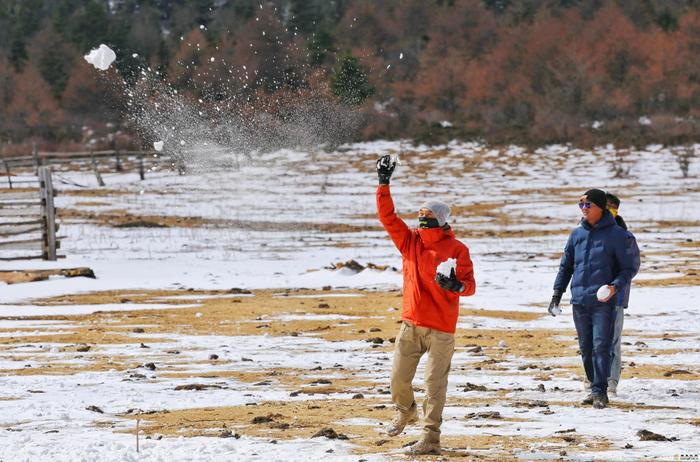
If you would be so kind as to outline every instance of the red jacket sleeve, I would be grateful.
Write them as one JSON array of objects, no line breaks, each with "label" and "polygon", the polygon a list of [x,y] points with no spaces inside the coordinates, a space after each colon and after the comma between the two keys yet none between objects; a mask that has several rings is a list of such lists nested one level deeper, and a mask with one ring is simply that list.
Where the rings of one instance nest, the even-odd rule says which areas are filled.
[{"label": "red jacket sleeve", "polygon": [[457,256],[456,273],[457,279],[462,283],[464,287],[463,291],[458,294],[461,296],[469,296],[474,294],[476,290],[476,285],[474,277],[473,266],[468,248],[464,246]]},{"label": "red jacket sleeve", "polygon": [[389,185],[379,185],[377,189],[376,195],[378,215],[380,221],[388,233],[398,250],[404,255],[409,249],[412,232],[403,220],[396,214],[392,198],[391,197]]}]

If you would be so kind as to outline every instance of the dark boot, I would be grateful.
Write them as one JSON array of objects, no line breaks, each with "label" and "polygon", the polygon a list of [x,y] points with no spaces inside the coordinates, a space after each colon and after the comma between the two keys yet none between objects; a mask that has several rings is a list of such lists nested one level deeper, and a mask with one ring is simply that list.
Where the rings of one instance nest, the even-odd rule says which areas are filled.
[{"label": "dark boot", "polygon": [[598,409],[602,409],[608,406],[609,400],[606,392],[603,393],[598,395],[595,395],[592,404],[594,408]]},{"label": "dark boot", "polygon": [[594,401],[595,395],[592,393],[591,392],[581,403],[581,404],[586,405],[591,405]]}]

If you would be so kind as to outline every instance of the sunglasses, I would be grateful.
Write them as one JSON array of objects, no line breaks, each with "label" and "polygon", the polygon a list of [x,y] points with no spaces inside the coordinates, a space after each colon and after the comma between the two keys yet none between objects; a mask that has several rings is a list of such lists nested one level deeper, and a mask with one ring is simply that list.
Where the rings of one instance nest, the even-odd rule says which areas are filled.
[{"label": "sunglasses", "polygon": [[591,202],[579,202],[578,205],[580,209],[587,208],[585,209],[590,209],[591,207]]}]

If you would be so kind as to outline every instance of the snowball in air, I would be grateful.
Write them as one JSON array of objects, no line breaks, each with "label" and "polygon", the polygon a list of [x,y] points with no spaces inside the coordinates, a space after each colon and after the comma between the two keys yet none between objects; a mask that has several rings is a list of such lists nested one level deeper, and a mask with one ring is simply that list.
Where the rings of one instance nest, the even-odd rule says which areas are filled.
[{"label": "snowball in air", "polygon": [[180,143],[180,145],[184,146],[185,145],[185,141],[183,140],[181,140]]},{"label": "snowball in air", "polygon": [[609,287],[605,285],[599,288],[596,294],[599,301],[602,301],[606,299],[611,295],[611,291]]},{"label": "snowball in air", "polygon": [[102,43],[98,48],[91,50],[89,54],[84,56],[85,60],[96,68],[103,71],[108,69],[111,64],[115,61],[116,55],[114,51],[107,46]]},{"label": "snowball in air", "polygon": [[157,141],[153,143],[153,146],[156,151],[162,151],[164,143],[163,141]]},{"label": "snowball in air", "polygon": [[442,274],[447,277],[450,277],[452,270],[456,270],[456,258],[449,258],[444,262],[440,263],[437,268],[437,273]]}]

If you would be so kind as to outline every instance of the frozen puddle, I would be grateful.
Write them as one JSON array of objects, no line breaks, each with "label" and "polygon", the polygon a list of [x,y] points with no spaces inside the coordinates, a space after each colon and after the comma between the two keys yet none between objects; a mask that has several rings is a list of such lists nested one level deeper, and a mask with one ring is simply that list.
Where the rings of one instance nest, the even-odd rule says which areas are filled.
[{"label": "frozen puddle", "polygon": [[109,312],[145,310],[171,309],[200,307],[202,304],[189,304],[185,305],[169,304],[135,304],[126,303],[122,304],[73,305],[55,305],[47,306],[25,305],[0,305],[0,317],[20,316],[25,317],[62,315],[80,315],[91,314],[97,312]]},{"label": "frozen puddle", "polygon": [[357,319],[360,317],[356,316],[334,314],[284,314],[270,318],[271,320],[284,321],[315,321],[338,320],[344,320]]}]

